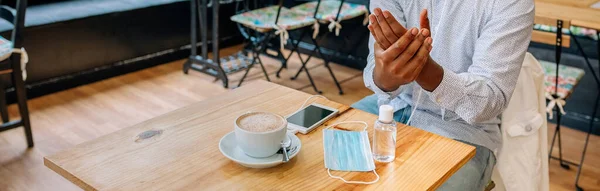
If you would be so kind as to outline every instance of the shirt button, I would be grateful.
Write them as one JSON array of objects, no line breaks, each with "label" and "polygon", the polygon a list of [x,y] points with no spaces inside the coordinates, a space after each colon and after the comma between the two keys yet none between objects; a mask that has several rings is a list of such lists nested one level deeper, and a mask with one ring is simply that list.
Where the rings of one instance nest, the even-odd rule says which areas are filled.
[{"label": "shirt button", "polygon": [[440,100],[442,99],[438,98],[435,100],[439,103],[442,101]]},{"label": "shirt button", "polygon": [[526,131],[529,132],[533,129],[532,128],[530,125],[527,125],[525,128]]}]

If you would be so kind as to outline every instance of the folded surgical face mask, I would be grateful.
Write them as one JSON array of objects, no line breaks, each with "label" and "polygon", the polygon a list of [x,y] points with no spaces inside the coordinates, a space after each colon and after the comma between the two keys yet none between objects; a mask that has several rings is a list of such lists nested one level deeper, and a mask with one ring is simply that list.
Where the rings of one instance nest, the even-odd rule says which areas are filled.
[{"label": "folded surgical face mask", "polygon": [[[375,170],[375,163],[372,154],[368,134],[366,130],[368,125],[364,122],[360,121],[348,121],[334,124],[329,126],[323,130],[325,167],[327,168],[330,177],[339,179],[347,183],[362,184],[371,184],[376,182],[379,180],[379,176]],[[330,170],[345,171],[355,171],[364,172],[373,171],[377,178],[371,182],[355,181],[348,181],[338,176],[331,175]],[[340,124],[347,124],[350,123],[357,123],[365,125],[363,131],[352,131],[338,130],[331,128]]]}]

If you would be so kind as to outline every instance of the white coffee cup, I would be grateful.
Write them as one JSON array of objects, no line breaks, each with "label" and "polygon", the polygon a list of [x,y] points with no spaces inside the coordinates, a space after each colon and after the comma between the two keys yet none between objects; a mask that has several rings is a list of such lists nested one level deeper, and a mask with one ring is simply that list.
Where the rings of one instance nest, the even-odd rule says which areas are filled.
[{"label": "white coffee cup", "polygon": [[[237,117],[234,123],[234,130],[236,138],[237,145],[249,156],[258,158],[262,158],[271,156],[277,153],[278,150],[281,149],[281,142],[285,139],[287,127],[287,120],[283,117],[279,115],[271,113],[265,112],[250,112]],[[266,114],[275,116],[281,119],[282,123],[281,126],[273,130],[256,132],[258,131],[250,131],[240,127],[240,119],[250,115],[255,115],[257,114]]]}]

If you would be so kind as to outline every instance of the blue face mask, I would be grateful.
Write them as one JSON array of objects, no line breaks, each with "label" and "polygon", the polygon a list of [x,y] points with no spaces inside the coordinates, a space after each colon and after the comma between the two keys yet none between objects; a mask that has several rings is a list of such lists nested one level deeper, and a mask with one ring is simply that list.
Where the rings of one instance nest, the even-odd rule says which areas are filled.
[{"label": "blue face mask", "polygon": [[[334,124],[328,127],[323,130],[325,167],[328,169],[328,176],[339,179],[347,183],[364,184],[371,184],[378,181],[379,177],[375,170],[375,162],[374,162],[366,129],[368,125],[364,122],[360,121],[348,121]],[[377,177],[376,180],[370,182],[354,181],[348,181],[338,176],[331,175],[330,170],[343,171],[357,171],[364,172],[373,171]],[[365,128],[361,131],[353,131],[335,130],[330,127],[345,123],[359,123],[364,124]]]}]

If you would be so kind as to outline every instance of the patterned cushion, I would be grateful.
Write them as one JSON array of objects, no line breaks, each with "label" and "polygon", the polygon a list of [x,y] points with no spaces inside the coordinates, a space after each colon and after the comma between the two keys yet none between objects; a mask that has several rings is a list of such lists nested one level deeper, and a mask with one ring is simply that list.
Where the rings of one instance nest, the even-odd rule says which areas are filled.
[{"label": "patterned cushion", "polygon": [[[319,6],[319,11],[316,17],[317,19],[325,21],[333,20],[335,19],[341,3],[341,1],[333,0],[329,1],[321,1],[321,4]],[[365,5],[349,3],[344,2],[339,18],[339,20],[346,20],[361,16],[369,13]],[[309,2],[293,7],[292,10],[306,14],[308,16],[313,17],[317,3],[318,2]]]},{"label": "patterned cushion", "polygon": [[[579,27],[575,26],[571,26],[570,29],[571,30],[563,29],[563,34],[568,34],[571,32],[576,36],[587,37],[594,40],[598,40],[598,36],[597,35],[596,30]],[[535,24],[534,27],[535,30],[538,30],[550,32],[555,32],[557,31],[557,27],[553,26],[543,25],[539,24]]]},{"label": "patterned cushion", "polygon": [[[579,82],[585,73],[583,69],[567,66],[561,64],[559,70],[559,78],[558,95],[562,98],[566,98],[573,92],[574,88]],[[544,70],[545,76],[545,82],[546,92],[553,94],[555,93],[556,71],[556,63],[548,62],[544,61],[540,61],[541,64]]]},{"label": "patterned cushion", "polygon": [[[254,29],[261,31],[266,31],[271,30],[275,28],[275,22],[279,6],[275,5],[276,6],[271,6],[235,15],[231,17],[231,21],[237,22]],[[308,17],[305,15],[291,10],[281,6],[280,16],[277,25],[288,30],[292,30],[311,25],[315,22],[315,18]]]},{"label": "patterned cushion", "polygon": [[0,36],[0,61],[2,61],[8,58],[12,53],[13,47],[13,43],[10,41]]}]

